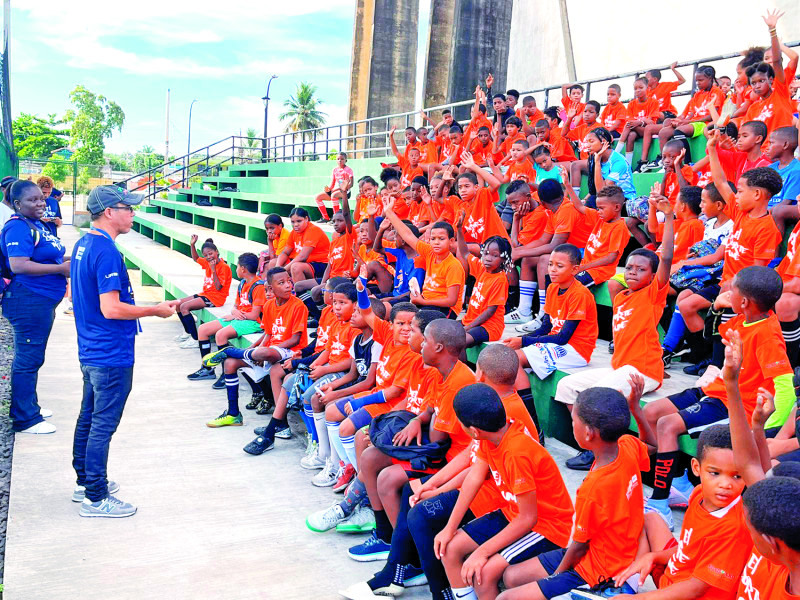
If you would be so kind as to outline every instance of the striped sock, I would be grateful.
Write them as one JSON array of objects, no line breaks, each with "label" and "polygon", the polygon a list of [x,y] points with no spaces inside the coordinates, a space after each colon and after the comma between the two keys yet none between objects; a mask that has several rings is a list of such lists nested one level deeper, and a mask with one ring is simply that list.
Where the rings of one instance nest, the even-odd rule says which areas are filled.
[{"label": "striped sock", "polygon": [[326,422],[326,425],[331,446],[331,455],[334,459],[338,458],[336,465],[340,461],[348,461],[346,453],[339,436],[339,427],[340,423],[336,422]]},{"label": "striped sock", "polygon": [[316,429],[314,422],[313,411],[311,405],[304,403],[303,408],[302,417],[308,433],[310,433],[312,437],[312,440],[318,443],[319,441]]},{"label": "striped sock", "polygon": [[787,355],[793,368],[797,367],[800,356],[798,352],[800,349],[800,319],[796,319],[793,321],[780,323],[781,328],[786,345]]},{"label": "striped sock", "polygon": [[355,448],[355,436],[350,436],[344,437],[339,436],[341,444],[345,452],[349,462],[353,467],[357,469],[356,455]]},{"label": "striped sock", "polygon": [[519,312],[523,315],[527,316],[531,315],[532,309],[532,303],[537,287],[537,283],[532,281],[520,281],[519,284],[520,295],[519,306]]},{"label": "striped sock", "polygon": [[225,381],[228,403],[228,414],[232,416],[236,416],[240,414],[238,405],[239,385],[239,379],[238,374],[225,374]]},{"label": "striped sock", "polygon": [[544,314],[544,309],[546,298],[546,287],[538,289],[539,299],[539,309],[538,314]]}]

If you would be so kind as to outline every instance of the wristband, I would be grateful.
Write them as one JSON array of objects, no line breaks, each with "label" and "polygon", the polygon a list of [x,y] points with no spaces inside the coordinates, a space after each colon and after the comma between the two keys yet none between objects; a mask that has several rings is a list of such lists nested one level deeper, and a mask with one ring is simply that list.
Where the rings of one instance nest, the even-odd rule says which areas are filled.
[{"label": "wristband", "polygon": [[358,308],[362,310],[368,310],[371,306],[366,286],[367,282],[361,277],[359,277],[364,287],[364,290],[357,290],[357,296]]}]

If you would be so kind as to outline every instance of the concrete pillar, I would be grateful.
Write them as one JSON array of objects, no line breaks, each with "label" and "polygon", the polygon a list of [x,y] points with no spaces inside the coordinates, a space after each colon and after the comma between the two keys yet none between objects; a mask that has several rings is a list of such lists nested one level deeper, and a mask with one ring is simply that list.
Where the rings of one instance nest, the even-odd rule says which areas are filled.
[{"label": "concrete pillar", "polygon": [[455,13],[455,0],[431,0],[431,8],[425,71],[423,99],[423,107],[439,106],[447,102],[449,98],[448,90],[450,81],[450,74],[453,37],[453,28]]}]

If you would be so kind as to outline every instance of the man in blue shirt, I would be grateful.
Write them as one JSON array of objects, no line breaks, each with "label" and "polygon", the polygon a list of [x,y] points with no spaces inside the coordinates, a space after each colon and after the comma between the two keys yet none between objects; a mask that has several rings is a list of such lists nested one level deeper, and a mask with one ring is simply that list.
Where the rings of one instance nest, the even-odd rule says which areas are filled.
[{"label": "man in blue shirt", "polygon": [[134,361],[134,343],[140,317],[155,316],[166,318],[175,313],[175,308],[166,302],[147,307],[136,307],[124,260],[113,242],[118,235],[130,232],[134,217],[133,207],[143,200],[120,187],[107,185],[97,187],[90,193],[87,205],[92,221],[92,229],[78,241],[73,250],[71,265],[72,291],[80,362],[84,383],[82,404],[76,426],[73,449],[73,466],[77,475],[77,484],[72,500],[81,503],[80,517],[126,517],[135,514],[136,507],[115,498],[112,494],[120,488],[116,483],[107,480],[107,462],[110,440],[120,421],[127,398],[131,390]]}]

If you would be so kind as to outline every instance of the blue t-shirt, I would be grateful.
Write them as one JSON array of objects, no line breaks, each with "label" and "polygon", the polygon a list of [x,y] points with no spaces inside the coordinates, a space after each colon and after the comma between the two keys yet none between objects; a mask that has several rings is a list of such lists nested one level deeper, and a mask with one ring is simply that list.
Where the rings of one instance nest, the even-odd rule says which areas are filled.
[{"label": "blue t-shirt", "polygon": [[135,304],[129,278],[122,256],[111,239],[105,234],[86,233],[76,244],[72,252],[71,272],[73,306],[78,340],[79,359],[82,364],[100,367],[131,367],[134,363],[134,346],[137,329],[137,320],[105,319],[100,308],[100,294],[118,290],[120,302]]},{"label": "blue t-shirt", "polygon": [[607,161],[601,164],[601,173],[604,180],[609,180],[613,181],[621,188],[626,199],[631,199],[637,196],[633,182],[631,169],[624,157],[616,151],[612,151],[611,155]]},{"label": "blue t-shirt", "polygon": [[[39,232],[36,236],[24,218],[15,217],[8,220],[2,229],[2,241],[3,251],[7,260],[12,257],[26,257],[39,264],[62,264],[65,251],[64,247],[59,238],[51,234],[40,221],[28,220]],[[64,297],[66,290],[66,276],[59,274],[37,275],[31,275],[20,273],[13,276],[14,280],[32,291],[48,298],[59,300]]]},{"label": "blue t-shirt", "polygon": [[769,166],[779,173],[783,181],[783,186],[780,192],[771,198],[768,205],[770,208],[788,198],[791,204],[795,204],[798,195],[800,195],[800,161],[794,157],[791,162],[781,170],[779,160],[773,163]]},{"label": "blue t-shirt", "polygon": [[[55,217],[62,218],[62,215],[59,203],[54,197],[50,196],[45,200],[46,204],[46,208],[43,217],[46,218],[53,218]],[[43,222],[42,225],[44,225],[52,235],[57,236],[57,225],[53,222]]]},{"label": "blue t-shirt", "polygon": [[406,254],[403,250],[388,248],[384,248],[384,251],[396,258],[394,279],[393,296],[400,296],[409,293],[409,283],[411,278],[416,278],[421,290],[424,283],[425,274],[425,270],[421,268],[415,268],[414,263],[414,259],[408,258]]},{"label": "blue t-shirt", "polygon": [[536,173],[536,183],[539,184],[543,181],[547,179],[552,179],[562,184],[562,179],[560,170],[558,166],[554,165],[554,167],[548,171],[542,167],[537,164],[534,164],[534,169]]}]

